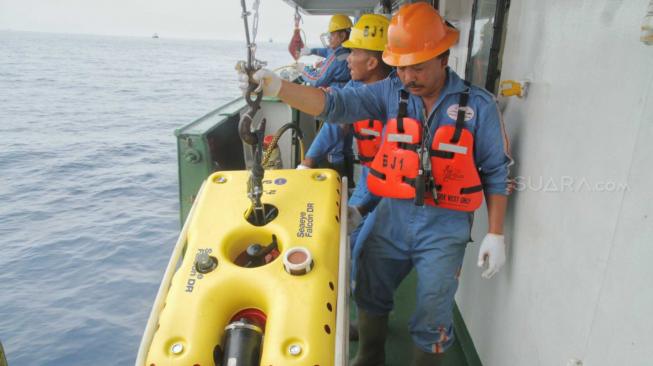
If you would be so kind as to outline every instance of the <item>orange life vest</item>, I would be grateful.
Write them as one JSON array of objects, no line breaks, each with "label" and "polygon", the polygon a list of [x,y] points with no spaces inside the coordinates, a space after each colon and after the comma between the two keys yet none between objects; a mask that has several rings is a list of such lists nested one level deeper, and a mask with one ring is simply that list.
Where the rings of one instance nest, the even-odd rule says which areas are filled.
[{"label": "orange life vest", "polygon": [[381,146],[371,165],[367,180],[368,188],[372,194],[384,197],[407,199],[415,197],[415,180],[419,171],[420,161],[417,150],[420,146],[422,138],[422,125],[419,121],[412,118],[406,117],[407,110],[408,94],[402,90],[399,106],[398,118],[389,120],[385,128]]},{"label": "orange life vest", "polygon": [[406,117],[408,93],[402,90],[400,100],[398,118],[388,121],[380,150],[373,160],[368,177],[368,189],[374,194],[385,197],[405,199],[414,198],[416,206],[426,204],[461,211],[474,211],[479,207],[483,199],[481,182],[474,160],[473,152],[474,144],[474,137],[464,126],[466,108],[469,96],[469,88],[461,94],[456,122],[455,126],[441,126],[436,130],[427,159],[424,147],[426,143],[423,138],[425,127],[417,120]]},{"label": "orange life vest", "polygon": [[426,200],[426,204],[434,204],[440,207],[462,211],[474,211],[482,204],[483,198],[482,192],[483,188],[474,159],[474,138],[471,132],[464,128],[465,110],[469,93],[463,93],[459,105],[456,126],[442,126],[437,129],[430,150],[430,162],[433,180],[432,184],[437,196],[437,203],[433,200],[432,196]]},{"label": "orange life vest", "polygon": [[356,140],[359,160],[362,165],[369,167],[380,147],[382,140],[383,125],[381,121],[369,119],[367,120],[362,120],[354,123],[354,136]]}]

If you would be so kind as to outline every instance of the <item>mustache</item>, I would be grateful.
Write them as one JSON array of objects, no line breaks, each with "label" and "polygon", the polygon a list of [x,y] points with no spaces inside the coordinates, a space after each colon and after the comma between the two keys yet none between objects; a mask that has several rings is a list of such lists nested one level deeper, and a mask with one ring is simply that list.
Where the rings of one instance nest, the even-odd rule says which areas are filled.
[{"label": "mustache", "polygon": [[405,85],[405,88],[419,88],[424,87],[424,86],[413,81],[414,82],[410,82]]}]

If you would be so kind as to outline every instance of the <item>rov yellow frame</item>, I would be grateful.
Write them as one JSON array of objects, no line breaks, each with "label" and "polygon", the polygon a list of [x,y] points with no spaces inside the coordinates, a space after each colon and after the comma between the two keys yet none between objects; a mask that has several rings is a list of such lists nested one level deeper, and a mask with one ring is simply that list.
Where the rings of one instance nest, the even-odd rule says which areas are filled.
[{"label": "rov yellow frame", "polygon": [[[348,350],[348,251],[346,226],[346,206],[346,181],[341,182],[336,172],[329,170],[271,170],[265,172],[263,202],[279,208],[279,216],[263,227],[252,226],[243,217],[250,203],[246,193],[246,183],[250,173],[243,171],[216,172],[205,181],[183,229],[163,280],[142,341],[136,365],[213,364],[213,348],[223,340],[224,328],[238,311],[248,308],[257,308],[267,314],[261,365],[346,365]],[[253,241],[264,244],[270,243],[272,234],[277,235],[281,257],[290,247],[303,246],[310,250],[314,259],[314,269],[304,276],[293,276],[284,271],[281,258],[261,267],[243,269],[232,262]],[[194,269],[195,256],[201,251],[210,251],[218,260],[218,268],[205,275],[198,274]],[[307,218],[312,213],[313,231],[310,237],[299,229],[301,217]],[[186,244],[186,255],[173,276],[169,271],[173,271]],[[299,345],[303,351],[298,355],[291,355],[289,345]],[[181,345],[182,352],[172,352],[172,345]]]}]

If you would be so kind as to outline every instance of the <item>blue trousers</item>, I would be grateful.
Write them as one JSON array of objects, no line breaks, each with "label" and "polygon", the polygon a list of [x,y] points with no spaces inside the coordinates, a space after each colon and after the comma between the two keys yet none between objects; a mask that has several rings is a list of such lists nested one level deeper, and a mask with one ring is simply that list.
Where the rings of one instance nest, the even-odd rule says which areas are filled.
[{"label": "blue trousers", "polygon": [[387,315],[393,308],[393,293],[413,267],[417,273],[416,308],[409,325],[411,335],[415,344],[426,352],[442,353],[454,342],[453,323],[454,296],[457,289],[465,249],[469,240],[473,214],[428,206],[415,206],[412,200],[401,200],[384,198],[366,220],[357,237],[353,255],[357,257],[354,287],[355,299],[359,308],[373,315]]}]

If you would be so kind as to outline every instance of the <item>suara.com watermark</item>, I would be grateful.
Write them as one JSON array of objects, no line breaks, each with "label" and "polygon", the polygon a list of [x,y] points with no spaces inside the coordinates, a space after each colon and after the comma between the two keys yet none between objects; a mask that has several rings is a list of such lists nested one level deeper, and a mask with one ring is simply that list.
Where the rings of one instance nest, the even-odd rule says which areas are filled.
[{"label": "suara.com watermark", "polygon": [[607,180],[592,180],[587,178],[568,176],[552,177],[516,176],[513,181],[513,186],[515,191],[558,192],[625,192],[628,188],[628,184],[623,182],[618,182]]}]

